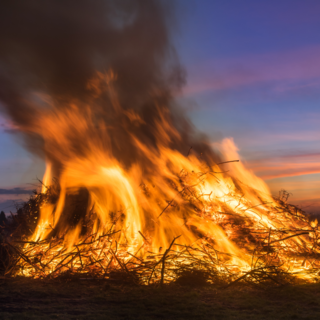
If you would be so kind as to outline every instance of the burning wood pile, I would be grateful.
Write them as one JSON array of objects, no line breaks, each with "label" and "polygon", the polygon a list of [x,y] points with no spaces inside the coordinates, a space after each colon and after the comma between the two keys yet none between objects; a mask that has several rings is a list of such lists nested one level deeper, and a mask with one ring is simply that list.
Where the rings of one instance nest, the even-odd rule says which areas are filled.
[{"label": "burning wood pile", "polygon": [[1,12],[2,49],[0,53],[0,100],[28,150],[44,159],[46,166],[42,191],[27,203],[14,218],[16,226],[13,231],[8,232],[2,246],[7,252],[6,275],[40,278],[53,278],[65,275],[77,275],[100,278],[124,277],[130,281],[143,284],[165,283],[189,277],[216,283],[232,283],[243,281],[258,283],[268,281],[279,283],[302,280],[316,281],[319,270],[318,221],[311,221],[297,208],[270,196],[267,186],[241,164],[234,161],[240,158],[231,138],[213,147],[210,140],[193,128],[174,98],[184,82],[184,73],[169,42],[170,2],[153,0],[119,1],[80,1],[76,8],[71,4],[48,0],[42,5],[27,1],[15,6],[8,3]]},{"label": "burning wood pile", "polygon": [[[152,231],[147,228],[142,232],[137,230],[136,238],[130,240],[126,227],[119,228],[119,221],[124,218],[126,211],[119,211],[114,213],[102,232],[95,231],[93,225],[96,214],[93,206],[81,223],[86,230],[78,240],[70,245],[67,235],[42,239],[14,240],[6,244],[15,251],[6,273],[13,275],[22,275],[37,278],[52,278],[64,276],[76,276],[114,279],[118,276],[130,282],[140,284],[168,283],[197,273],[211,283],[232,284],[241,281],[257,283],[272,282],[278,284],[301,281],[317,281],[320,267],[319,252],[319,231],[317,221],[312,221],[298,208],[278,199],[268,202],[261,199],[261,203],[251,203],[242,192],[244,188],[239,181],[239,187],[226,189],[225,193],[217,197],[203,190],[209,175],[214,175],[217,186],[222,182],[212,168],[207,171],[195,172],[180,171],[176,178],[181,183],[175,186],[176,196],[170,200],[160,213],[154,223],[158,224],[166,215],[171,216],[185,210],[193,212],[198,221],[193,223],[180,221],[196,236],[192,241],[186,244],[181,225],[181,234],[175,237],[164,247],[155,247]],[[57,198],[53,186],[46,189],[46,193],[36,194],[31,202],[23,207],[24,215],[31,217],[31,225],[36,215],[29,210],[42,209],[50,205]],[[140,185],[139,193],[148,194],[149,190],[146,185]],[[249,188],[247,192],[257,193],[257,191]],[[54,225],[47,225],[52,229]]]}]

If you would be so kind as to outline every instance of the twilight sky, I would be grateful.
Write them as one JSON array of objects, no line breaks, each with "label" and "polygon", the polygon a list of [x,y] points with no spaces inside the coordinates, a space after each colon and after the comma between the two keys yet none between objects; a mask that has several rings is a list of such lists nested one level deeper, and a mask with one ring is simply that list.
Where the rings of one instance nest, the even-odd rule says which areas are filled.
[{"label": "twilight sky", "polygon": [[[218,141],[225,137],[233,137],[245,164],[268,183],[273,194],[277,194],[280,189],[285,189],[291,193],[290,202],[298,204],[307,211],[320,213],[320,35],[320,1],[316,0],[241,0],[176,0],[180,6],[180,18],[178,30],[174,35],[174,44],[187,73],[187,82],[181,100],[185,103],[188,114],[197,127],[206,132],[213,142]],[[22,189],[32,188],[37,178],[41,178],[44,170],[44,164],[26,152],[11,133],[12,127],[8,121],[0,116],[0,209],[9,212],[12,208],[13,201],[20,201],[27,198],[29,192]]]}]

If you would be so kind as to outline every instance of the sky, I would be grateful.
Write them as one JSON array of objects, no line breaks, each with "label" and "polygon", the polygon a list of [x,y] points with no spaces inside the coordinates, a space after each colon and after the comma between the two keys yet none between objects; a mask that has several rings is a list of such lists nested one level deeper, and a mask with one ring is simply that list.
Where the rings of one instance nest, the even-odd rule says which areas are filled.
[{"label": "sky", "polygon": [[[213,143],[221,140],[226,137],[232,137],[239,149],[242,162],[256,174],[266,181],[275,196],[281,188],[287,190],[290,194],[289,202],[296,204],[308,212],[320,213],[320,32],[320,1],[316,0],[267,0],[176,0],[180,19],[173,35],[173,42],[187,75],[186,84],[179,98],[189,116],[197,127],[207,134]],[[14,210],[13,206],[28,198],[38,179],[42,177],[44,170],[44,163],[25,151],[20,141],[12,132],[14,128],[7,119],[0,115],[0,210],[7,212]]]},{"label": "sky", "polygon": [[233,137],[242,159],[249,168],[266,181],[275,196],[283,188],[290,193],[290,202],[299,205],[308,212],[320,212],[320,50],[320,2],[311,0],[299,1],[292,0],[268,1],[251,0],[239,1],[234,0],[222,1],[199,0],[201,1],[186,1],[187,6],[182,24],[181,35],[177,36],[178,49],[182,62],[186,67],[188,76],[184,94],[195,103],[189,103],[189,115],[193,122],[213,140],[220,140],[225,137]]}]

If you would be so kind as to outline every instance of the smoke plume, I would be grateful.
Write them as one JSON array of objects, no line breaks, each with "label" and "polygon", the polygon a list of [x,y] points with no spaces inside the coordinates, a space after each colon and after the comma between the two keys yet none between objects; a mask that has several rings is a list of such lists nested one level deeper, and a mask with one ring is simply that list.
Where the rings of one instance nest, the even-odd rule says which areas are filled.
[{"label": "smoke plume", "polygon": [[[1,2],[0,19],[0,99],[7,113],[22,132],[28,149],[54,163],[57,173],[65,150],[58,154],[52,145],[59,142],[44,136],[43,129],[39,129],[44,114],[51,113],[55,115],[62,110],[68,110],[72,104],[78,104],[77,112],[82,113],[83,117],[90,117],[96,125],[84,129],[80,134],[75,127],[78,125],[70,121],[68,148],[77,156],[85,156],[87,146],[79,141],[79,135],[96,135],[99,143],[107,143],[99,137],[99,131],[107,131],[114,156],[127,166],[140,159],[131,141],[132,136],[138,136],[139,140],[156,147],[156,137],[159,133],[154,130],[156,122],[163,120],[170,147],[186,154],[191,145],[200,152],[211,153],[204,139],[197,139],[194,130],[184,115],[174,104],[173,95],[184,83],[184,71],[180,65],[170,40],[174,9],[170,2],[153,0],[77,0],[45,0],[41,1],[7,0]],[[113,85],[113,92],[103,93],[102,83],[111,80]],[[115,94],[122,111],[112,102]]]}]

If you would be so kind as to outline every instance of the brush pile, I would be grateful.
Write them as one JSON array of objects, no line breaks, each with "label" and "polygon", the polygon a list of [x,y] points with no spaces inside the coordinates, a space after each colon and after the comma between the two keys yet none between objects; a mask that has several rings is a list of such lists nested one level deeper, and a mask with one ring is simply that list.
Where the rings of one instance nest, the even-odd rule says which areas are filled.
[{"label": "brush pile", "polygon": [[[167,248],[151,249],[151,238],[139,231],[144,243],[133,252],[128,243],[118,242],[120,233],[125,234],[125,230],[116,230],[116,224],[124,212],[113,213],[113,222],[104,234],[93,233],[92,218],[95,214],[94,207],[83,223],[86,227],[86,233],[79,242],[70,247],[63,237],[53,237],[39,241],[28,241],[30,235],[34,232],[40,208],[48,203],[54,202],[57,197],[53,187],[48,187],[46,192],[35,194],[13,217],[13,221],[6,226],[2,226],[1,233],[3,240],[1,250],[9,253],[10,259],[6,259],[5,274],[9,276],[22,275],[35,278],[76,277],[105,278],[139,284],[162,284],[174,281],[183,282],[205,282],[231,285],[238,282],[265,283],[272,282],[278,284],[318,280],[320,267],[319,240],[320,234],[317,220],[313,221],[303,212],[295,206],[286,203],[287,195],[284,191],[273,203],[250,203],[241,192],[241,184],[238,180],[239,193],[232,192],[219,199],[204,198],[194,186],[188,186],[184,178],[186,173],[180,175],[181,185],[178,190],[179,197],[183,198],[185,205],[203,219],[204,224],[210,221],[218,225],[242,253],[242,257],[221,250],[219,243],[219,235],[212,237],[195,230],[199,240],[189,246],[179,243],[179,236],[173,238],[171,243]],[[178,209],[177,203],[172,198],[158,218]],[[227,204],[230,199],[238,201],[238,206],[231,212]],[[199,184],[203,183],[206,174],[197,174]],[[141,185],[142,192],[147,192],[145,185]],[[264,216],[268,217],[268,223]]]}]

